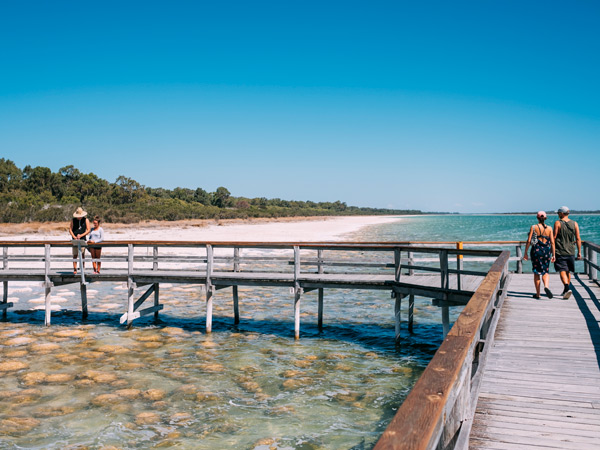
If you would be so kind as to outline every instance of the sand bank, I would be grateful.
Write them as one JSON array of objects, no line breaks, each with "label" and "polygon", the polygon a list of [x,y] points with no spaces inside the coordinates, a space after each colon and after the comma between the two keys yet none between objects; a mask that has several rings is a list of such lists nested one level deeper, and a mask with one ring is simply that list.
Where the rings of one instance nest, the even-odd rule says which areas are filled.
[{"label": "sand bank", "polygon": [[[262,220],[238,220],[216,221],[196,220],[172,222],[146,222],[132,225],[104,224],[106,240],[172,240],[195,241],[268,241],[273,242],[296,241],[327,241],[348,239],[348,235],[357,231],[366,226],[388,223],[403,220],[398,216],[348,216],[340,217],[289,218]],[[0,224],[0,239],[13,240],[33,240],[66,239],[70,238],[66,230],[67,224]]]}]

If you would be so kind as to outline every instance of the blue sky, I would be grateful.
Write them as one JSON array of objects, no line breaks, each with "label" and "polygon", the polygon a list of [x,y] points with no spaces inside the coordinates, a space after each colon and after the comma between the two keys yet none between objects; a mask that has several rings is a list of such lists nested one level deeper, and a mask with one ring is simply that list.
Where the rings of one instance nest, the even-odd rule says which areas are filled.
[{"label": "blue sky", "polygon": [[600,160],[600,5],[597,1],[478,1],[466,2],[427,1],[421,2],[312,2],[200,2],[109,2],[42,1],[0,2],[0,157],[11,159],[20,167],[41,165],[56,170],[69,164],[112,181],[123,174],[151,187],[228,188],[233,195],[320,201],[342,200],[351,205],[419,209],[429,211],[490,212],[529,211],[566,204],[574,209],[600,209],[596,171]]}]

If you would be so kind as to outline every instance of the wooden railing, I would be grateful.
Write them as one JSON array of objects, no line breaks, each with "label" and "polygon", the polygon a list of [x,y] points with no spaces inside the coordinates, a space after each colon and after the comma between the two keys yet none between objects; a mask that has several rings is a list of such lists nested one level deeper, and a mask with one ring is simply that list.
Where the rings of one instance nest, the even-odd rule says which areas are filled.
[{"label": "wooden railing", "polygon": [[508,275],[509,251],[503,251],[498,257],[487,275],[458,318],[438,350],[398,411],[374,448],[376,450],[407,449],[434,449],[467,448],[471,421],[476,404],[484,365],[492,342],[499,315],[499,311],[505,298]]},{"label": "wooden railing", "polygon": [[597,275],[600,268],[598,264],[598,256],[600,253],[600,245],[590,242],[583,242],[582,245],[584,265],[584,271],[592,281],[598,283],[598,277]]}]

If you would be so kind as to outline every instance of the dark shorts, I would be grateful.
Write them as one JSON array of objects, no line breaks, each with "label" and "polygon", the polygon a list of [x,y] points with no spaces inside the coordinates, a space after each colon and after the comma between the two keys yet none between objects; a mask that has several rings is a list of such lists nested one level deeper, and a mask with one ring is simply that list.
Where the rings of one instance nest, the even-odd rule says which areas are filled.
[{"label": "dark shorts", "polygon": [[556,256],[556,259],[554,265],[556,272],[575,272],[575,256]]}]

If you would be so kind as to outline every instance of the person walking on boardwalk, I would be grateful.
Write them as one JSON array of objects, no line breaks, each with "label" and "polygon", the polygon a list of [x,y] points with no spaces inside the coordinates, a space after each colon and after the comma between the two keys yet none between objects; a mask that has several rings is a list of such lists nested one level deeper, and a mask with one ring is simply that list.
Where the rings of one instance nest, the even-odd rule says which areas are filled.
[{"label": "person walking on boardwalk", "polygon": [[562,206],[557,211],[559,218],[554,225],[554,236],[556,243],[556,260],[554,264],[555,270],[560,273],[560,277],[564,287],[562,295],[564,300],[570,298],[572,293],[570,289],[571,273],[575,271],[575,251],[577,247],[577,260],[581,260],[581,240],[579,227],[577,222],[568,218],[570,211],[567,206]]},{"label": "person walking on boardwalk", "polygon": [[92,257],[92,263],[94,271],[96,274],[100,273],[101,264],[100,260],[101,256],[102,247],[92,245],[97,244],[104,240],[104,234],[103,229],[100,225],[101,220],[99,216],[95,216],[92,223],[92,228],[89,234],[88,249]]},{"label": "person walking on boardwalk", "polygon": [[540,278],[543,282],[544,290],[549,299],[553,298],[553,294],[549,288],[549,266],[550,262],[555,260],[555,246],[554,235],[552,229],[544,223],[548,215],[543,211],[538,211],[537,216],[538,224],[531,226],[526,244],[525,251],[524,260],[528,260],[527,251],[531,245],[531,258],[534,275],[534,282],[536,293],[533,297],[539,300],[541,287]]},{"label": "person walking on boardwalk", "polygon": [[[69,230],[70,234],[74,240],[85,240],[90,231],[90,223],[86,216],[87,216],[87,212],[84,211],[80,206],[73,215],[73,219],[70,223]],[[73,245],[73,252],[72,252],[74,260],[73,263],[74,271],[73,269],[74,274],[77,274],[77,263],[75,260],[78,256],[78,247]],[[82,258],[86,257],[85,256],[85,252],[82,252]]]}]

